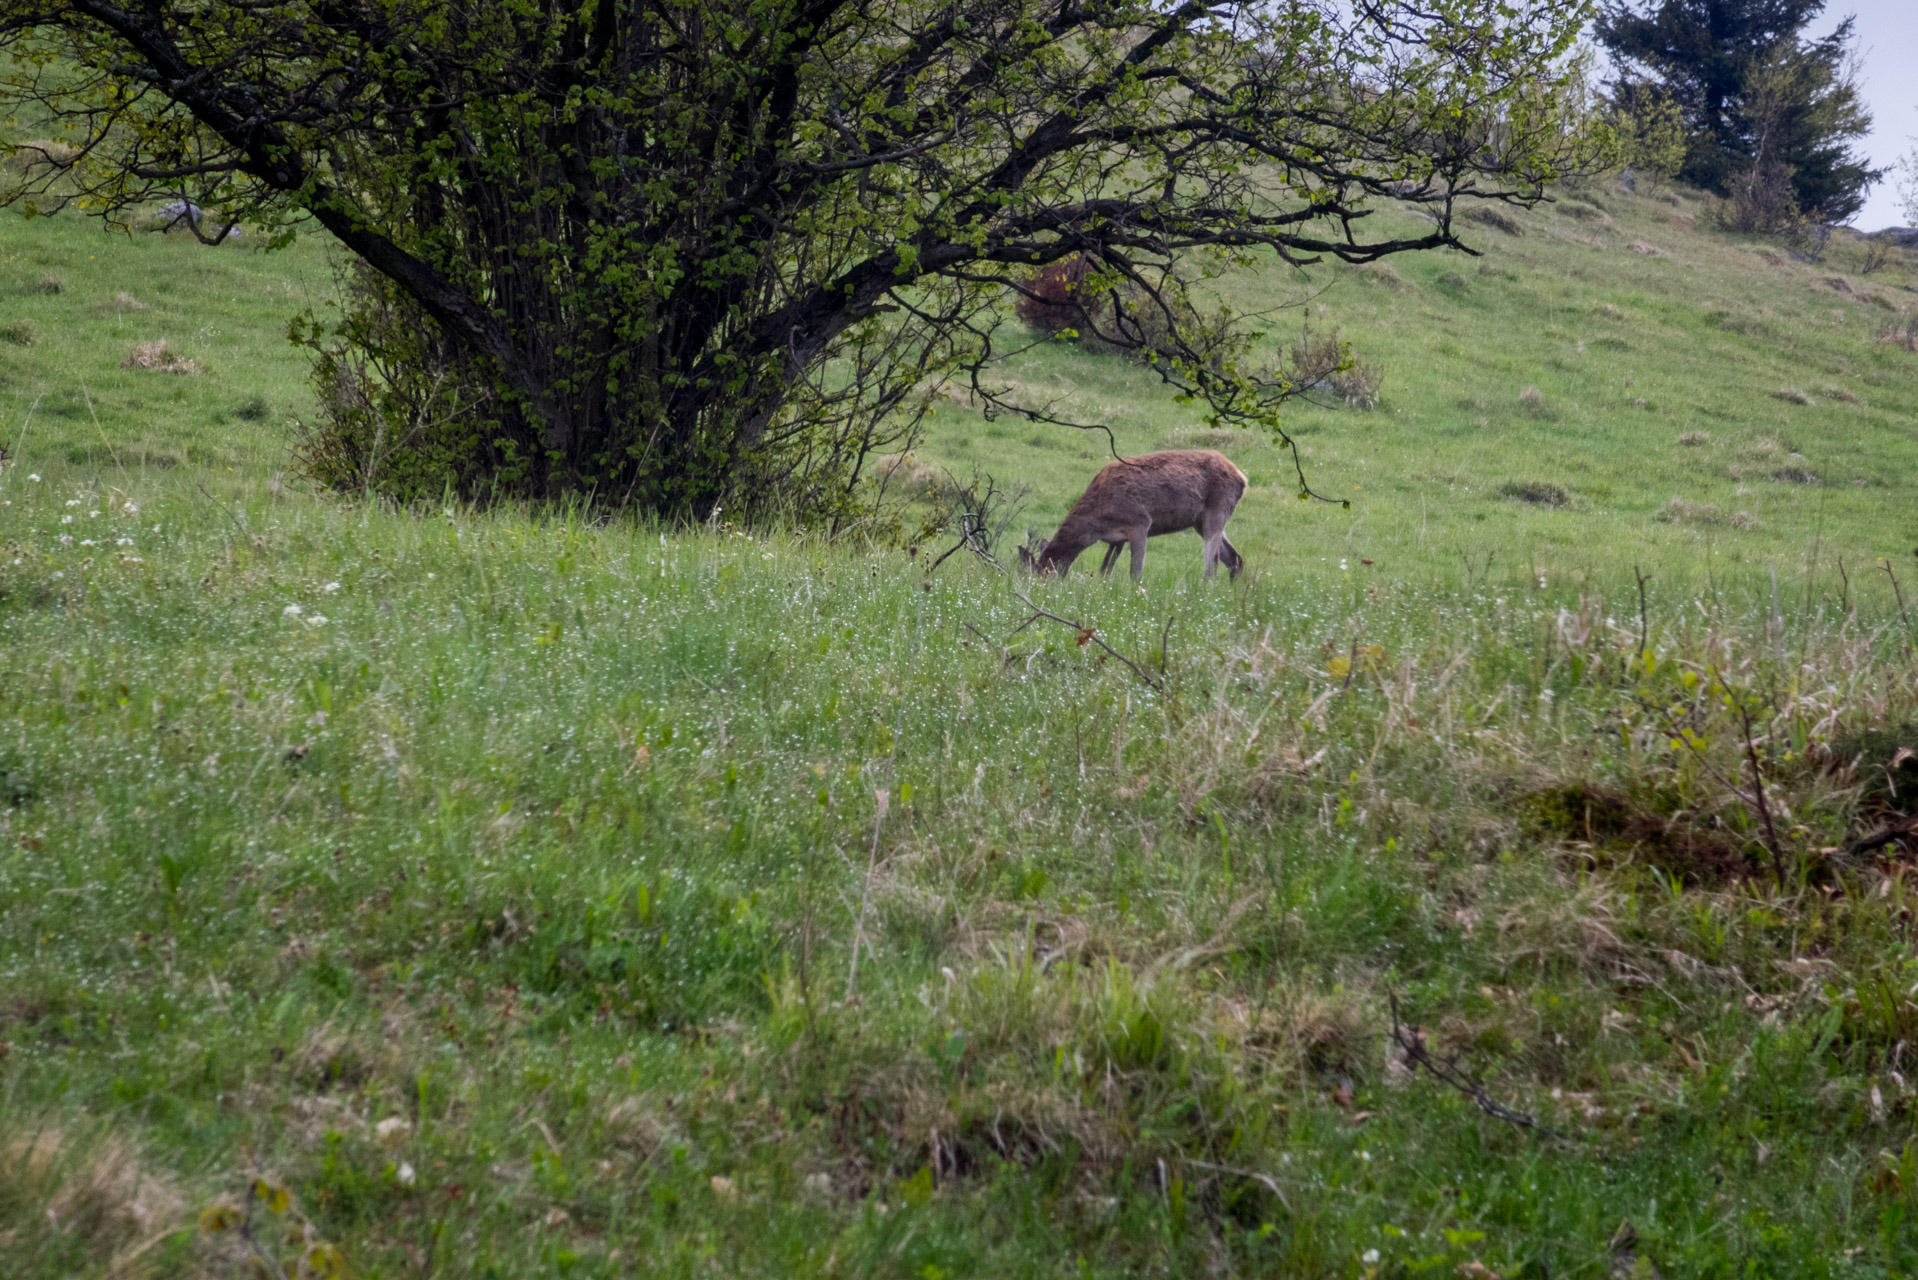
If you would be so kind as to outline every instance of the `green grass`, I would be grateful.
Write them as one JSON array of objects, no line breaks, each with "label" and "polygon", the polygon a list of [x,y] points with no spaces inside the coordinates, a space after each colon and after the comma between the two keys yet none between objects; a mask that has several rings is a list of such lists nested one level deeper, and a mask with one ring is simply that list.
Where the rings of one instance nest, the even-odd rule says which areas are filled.
[{"label": "green grass", "polygon": [[[1262,442],[1232,445],[1256,483],[1232,529],[1254,572],[1204,585],[1192,539],[1155,544],[1143,590],[1091,575],[1020,587],[1140,665],[1029,615],[999,575],[957,556],[935,574],[890,548],[515,512],[395,511],[309,494],[287,475],[284,420],[312,412],[283,320],[328,278],[323,253],[105,240],[59,219],[4,229],[0,324],[31,323],[32,345],[0,345],[10,457],[0,496],[0,1275],[236,1275],[251,1248],[360,1276],[1475,1275],[1893,1276],[1918,1268],[1910,1044],[1918,1035],[1908,846],[1848,853],[1846,841],[1909,809],[1918,663],[1878,555],[1910,586],[1912,357],[1878,345],[1865,308],[1713,237],[1674,232],[1665,260],[1600,251],[1541,228],[1509,246],[1513,272],[1444,288],[1457,260],[1398,264],[1404,288],[1343,283],[1323,302],[1389,379],[1379,413],[1303,409],[1294,419],[1321,486],[1363,485],[1351,513],[1284,500],[1278,455]],[[1061,513],[1097,459],[954,409],[922,453],[1032,484],[1035,526]],[[1186,410],[1147,396],[1140,371],[1049,349],[1012,373],[1060,377],[1133,448],[1174,436]],[[1630,313],[1637,410],[1548,328],[1615,296]],[[1549,1131],[1514,1126],[1409,1062],[1390,1042],[1392,1000],[1437,1054]],[[1765,293],[1771,334],[1709,337],[1699,313]],[[1785,429],[1822,485],[1779,484],[1757,442]],[[198,365],[191,375],[120,370],[131,344],[162,339]],[[1741,710],[1751,714],[1782,878],[1751,800]],[[1754,528],[1657,521],[1671,498],[1753,514]],[[1860,405],[1830,405],[1819,368],[1844,360]],[[1563,509],[1500,498],[1505,483],[1560,485]],[[1794,366],[1814,406],[1768,399]],[[1642,637],[1632,564],[1654,573]],[[1855,314],[1813,331],[1814,302]],[[1558,419],[1522,416],[1527,384]]]},{"label": "green grass", "polygon": [[[1709,215],[1699,200],[1604,191],[1517,218],[1524,236],[1472,226],[1478,260],[1454,253],[1403,256],[1375,268],[1226,276],[1218,293],[1240,313],[1273,312],[1268,359],[1304,327],[1337,331],[1385,371],[1382,406],[1371,412],[1299,402],[1286,419],[1315,487],[1354,506],[1300,505],[1290,457],[1256,435],[1204,431],[1199,406],[1178,404],[1156,389],[1151,370],[1055,344],[1012,359],[1003,382],[1037,401],[1062,394],[1078,419],[1111,424],[1121,454],[1166,447],[1223,447],[1253,481],[1231,531],[1254,572],[1285,577],[1363,558],[1395,581],[1449,579],[1489,554],[1512,573],[1616,582],[1638,561],[1679,594],[1722,573],[1803,573],[1815,558],[1824,576],[1918,547],[1918,359],[1877,339],[1896,314],[1918,308],[1918,254],[1877,275],[1858,276],[1863,247],[1839,241],[1822,264],[1791,262],[1780,248],[1696,229]],[[1033,490],[1026,522],[1049,534],[1107,451],[1104,436],[992,422],[957,404],[941,407],[920,458],[966,475],[975,464]],[[1563,509],[1510,500],[1505,486],[1555,483],[1572,499]],[[1197,552],[1175,540],[1152,553],[1194,560]],[[1692,507],[1688,519],[1662,520],[1674,498]],[[1604,204],[1603,221],[1561,211]],[[1807,393],[1809,407],[1778,398],[1787,387]],[[1798,471],[1817,483],[1778,480]]]}]

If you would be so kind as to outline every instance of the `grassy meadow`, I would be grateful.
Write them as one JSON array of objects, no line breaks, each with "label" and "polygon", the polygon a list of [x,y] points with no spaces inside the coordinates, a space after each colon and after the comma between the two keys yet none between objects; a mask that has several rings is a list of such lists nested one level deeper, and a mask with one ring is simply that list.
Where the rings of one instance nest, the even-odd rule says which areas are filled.
[{"label": "grassy meadow", "polygon": [[[1918,1269],[1913,842],[1889,837],[1918,784],[1918,634],[1892,589],[1918,595],[1918,356],[1878,340],[1918,280],[1908,259],[1867,274],[1852,241],[1814,265],[1701,228],[1698,202],[1602,189],[1483,235],[1489,253],[1220,284],[1242,311],[1306,299],[1273,325],[1332,324],[1386,374],[1377,410],[1302,405],[1291,419],[1316,484],[1353,507],[1297,503],[1271,444],[1207,432],[1132,366],[1052,346],[1011,359],[1005,373],[1111,423],[1121,449],[1220,443],[1254,480],[1231,531],[1252,567],[1236,584],[1201,582],[1196,538],[1155,540],[1142,588],[1090,572],[1039,584],[873,542],[463,508],[404,512],[308,489],[288,467],[292,421],[313,411],[285,319],[326,302],[327,252],[107,236],[76,219],[0,225],[0,755],[0,1276],[759,1276],[1897,1276]],[[942,405],[917,461],[1030,486],[1024,524],[1047,532],[1100,461],[1102,441],[978,416]],[[162,341],[190,372],[122,367],[137,346]],[[1504,485],[1558,486],[1561,507],[1506,497]]]}]

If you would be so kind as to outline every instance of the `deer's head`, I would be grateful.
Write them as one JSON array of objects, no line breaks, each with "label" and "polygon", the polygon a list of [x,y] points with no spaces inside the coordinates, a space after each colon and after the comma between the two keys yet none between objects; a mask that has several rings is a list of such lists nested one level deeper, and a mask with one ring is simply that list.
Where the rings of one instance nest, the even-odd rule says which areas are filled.
[{"label": "deer's head", "polygon": [[1043,564],[1045,552],[1049,544],[1049,540],[1039,539],[1036,545],[1036,553],[1032,547],[1021,546],[1019,550],[1020,561],[1022,568],[1037,575],[1048,571]]}]

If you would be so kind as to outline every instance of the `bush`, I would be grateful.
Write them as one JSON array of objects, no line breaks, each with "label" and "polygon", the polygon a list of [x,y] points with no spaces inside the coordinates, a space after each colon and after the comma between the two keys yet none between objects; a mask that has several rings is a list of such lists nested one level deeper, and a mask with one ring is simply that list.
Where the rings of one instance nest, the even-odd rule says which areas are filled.
[{"label": "bush", "polygon": [[1331,390],[1348,408],[1374,409],[1379,402],[1384,369],[1376,361],[1361,361],[1336,329],[1316,335],[1308,328],[1289,346],[1286,378],[1300,388]]},{"label": "bush", "polygon": [[1756,166],[1732,181],[1730,197],[1718,206],[1715,215],[1718,225],[1725,230],[1746,234],[1787,235],[1799,233],[1805,220],[1798,206],[1790,169],[1778,162]]}]

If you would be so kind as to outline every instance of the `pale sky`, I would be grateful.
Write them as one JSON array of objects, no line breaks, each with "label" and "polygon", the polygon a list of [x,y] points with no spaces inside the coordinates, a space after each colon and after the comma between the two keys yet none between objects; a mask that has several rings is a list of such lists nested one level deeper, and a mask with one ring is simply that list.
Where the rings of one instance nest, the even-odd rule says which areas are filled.
[{"label": "pale sky", "polygon": [[[1830,0],[1825,14],[1811,25],[1811,35],[1824,35],[1847,14],[1855,16],[1863,93],[1874,116],[1874,132],[1860,146],[1876,165],[1885,167],[1918,146],[1918,0]],[[1867,203],[1851,224],[1864,231],[1907,224],[1895,192],[1899,174],[1890,174],[1870,191]]]}]

